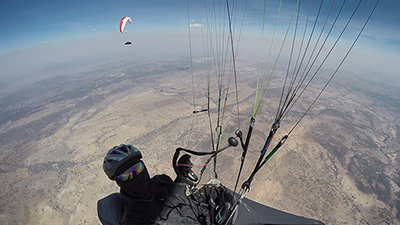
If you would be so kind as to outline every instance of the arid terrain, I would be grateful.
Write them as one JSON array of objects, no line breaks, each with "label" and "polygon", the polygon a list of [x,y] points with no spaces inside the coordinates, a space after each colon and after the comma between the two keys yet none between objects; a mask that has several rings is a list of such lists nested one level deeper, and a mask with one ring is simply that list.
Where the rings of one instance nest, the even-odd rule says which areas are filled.
[{"label": "arid terrain", "polygon": [[[98,200],[119,190],[116,184],[109,180],[102,170],[103,158],[109,149],[122,143],[133,144],[141,150],[151,175],[164,173],[175,178],[171,163],[176,148],[181,147],[202,151],[211,151],[210,128],[207,113],[192,114],[193,110],[199,110],[207,107],[207,84],[205,72],[200,69],[201,60],[194,60],[194,78],[192,82],[188,59],[171,58],[157,61],[136,60],[114,61],[94,67],[80,67],[74,70],[60,70],[55,74],[8,91],[0,96],[0,177],[1,181],[0,204],[0,224],[99,224],[96,207]],[[247,197],[273,208],[322,221],[326,224],[400,224],[400,88],[388,83],[355,74],[339,73],[279,150],[257,174]],[[238,90],[240,113],[238,117],[233,83],[222,125],[221,147],[238,128],[246,134],[253,107],[257,75],[257,63],[238,62]],[[282,79],[278,73],[271,83],[257,117],[254,131],[241,178],[240,184],[247,178],[259,156],[276,112]],[[313,83],[284,119],[272,145],[275,145],[297,122],[326,82],[323,78]],[[239,146],[225,151],[218,156],[217,172],[219,180],[233,190],[238,172],[242,150]],[[211,100],[210,111],[214,125],[216,121],[216,95]],[[204,164],[204,159],[192,157],[194,164]],[[211,84],[211,92],[216,93],[216,86]],[[204,183],[208,178],[208,173],[204,173]]]}]

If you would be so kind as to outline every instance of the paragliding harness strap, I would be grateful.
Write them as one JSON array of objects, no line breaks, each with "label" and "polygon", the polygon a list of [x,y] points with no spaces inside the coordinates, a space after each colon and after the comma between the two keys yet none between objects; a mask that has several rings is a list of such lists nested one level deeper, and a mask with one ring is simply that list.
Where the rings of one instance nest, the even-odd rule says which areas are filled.
[{"label": "paragliding harness strap", "polygon": [[[193,179],[191,179],[185,174],[183,172],[177,164],[179,155],[181,151],[183,151],[194,155],[199,156],[211,155],[206,164],[215,156],[219,153],[226,149],[226,148],[218,150],[219,151],[209,152],[197,152],[192,150],[181,148],[177,148],[175,153],[173,157],[172,163],[174,170],[177,175],[177,177],[187,184],[192,187],[195,187],[201,179],[203,173],[205,169],[205,165],[201,171],[200,177],[199,179],[196,175],[195,177],[194,174],[189,168],[188,173],[189,174],[191,174]],[[189,161],[190,156],[187,157]]]},{"label": "paragliding harness strap", "polygon": [[198,202],[200,206],[208,209],[210,213],[211,224],[224,224],[229,216],[229,209],[233,204],[234,200],[232,195],[227,191],[226,191],[224,186],[215,184],[206,184],[199,189],[192,190],[192,194],[190,195],[194,200]]},{"label": "paragliding harness strap", "polygon": [[[173,157],[172,164],[175,172],[180,180],[188,184],[189,186],[194,187],[200,182],[203,173],[206,167],[211,160],[218,154],[232,146],[235,147],[238,145],[238,141],[233,137],[229,137],[231,138],[228,138],[228,145],[217,150],[212,152],[199,152],[187,149],[181,148],[177,148],[175,153]],[[179,161],[183,162],[187,165],[184,166],[189,166],[190,167],[185,169],[181,167],[183,166],[177,164],[179,155],[181,151],[198,156],[204,156],[209,155],[210,157],[207,161],[206,163],[201,170],[199,179],[190,169],[191,165],[190,160],[190,156],[186,154],[187,155],[183,155]]]}]

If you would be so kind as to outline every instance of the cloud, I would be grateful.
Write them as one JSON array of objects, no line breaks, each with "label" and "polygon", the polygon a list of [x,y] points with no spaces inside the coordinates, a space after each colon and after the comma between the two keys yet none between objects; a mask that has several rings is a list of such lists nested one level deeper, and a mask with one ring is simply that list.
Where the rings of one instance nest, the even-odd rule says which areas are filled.
[{"label": "cloud", "polygon": [[194,24],[190,24],[189,27],[205,27],[203,26],[205,25],[196,23]]}]

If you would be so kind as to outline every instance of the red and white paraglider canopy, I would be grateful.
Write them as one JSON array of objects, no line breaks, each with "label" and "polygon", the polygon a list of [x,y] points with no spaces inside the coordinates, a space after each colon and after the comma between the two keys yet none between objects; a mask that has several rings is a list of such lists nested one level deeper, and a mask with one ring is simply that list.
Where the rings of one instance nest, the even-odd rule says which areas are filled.
[{"label": "red and white paraglider canopy", "polygon": [[121,33],[123,33],[126,23],[127,22],[131,23],[131,18],[129,17],[123,17],[120,22],[119,28]]}]

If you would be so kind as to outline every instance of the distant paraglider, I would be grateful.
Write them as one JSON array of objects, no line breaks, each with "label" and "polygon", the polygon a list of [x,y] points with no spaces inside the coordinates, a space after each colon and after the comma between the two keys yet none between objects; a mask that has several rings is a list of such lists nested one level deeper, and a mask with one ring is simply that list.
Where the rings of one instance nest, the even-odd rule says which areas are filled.
[{"label": "distant paraglider", "polygon": [[119,29],[122,34],[124,31],[125,26],[128,21],[131,25],[131,18],[129,17],[123,17],[120,21]]},{"label": "distant paraglider", "polygon": [[[120,21],[119,29],[122,34],[124,31],[125,26],[128,21],[131,25],[131,18],[129,17],[123,17]],[[129,45],[133,44],[129,41],[128,41],[123,44],[125,45]]]}]

